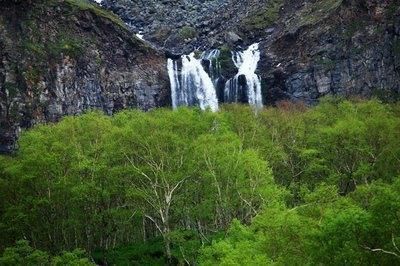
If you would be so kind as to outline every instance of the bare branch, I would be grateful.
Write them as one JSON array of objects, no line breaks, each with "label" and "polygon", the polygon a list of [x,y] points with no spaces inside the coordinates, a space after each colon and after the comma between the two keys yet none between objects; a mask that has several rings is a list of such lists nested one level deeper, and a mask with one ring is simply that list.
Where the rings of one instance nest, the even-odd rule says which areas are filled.
[{"label": "bare branch", "polygon": [[172,195],[176,189],[180,187],[182,183],[187,179],[185,178],[181,180],[172,188],[172,189],[169,194],[170,194],[171,198],[172,196]]},{"label": "bare branch", "polygon": [[163,232],[158,224],[153,217],[149,216],[150,215],[145,215],[145,217],[151,220],[155,225],[161,234],[164,235],[164,232]]},{"label": "bare branch", "polygon": [[373,249],[365,246],[364,248],[367,250],[371,251],[372,252],[379,252],[395,256],[395,257],[400,258],[400,255],[394,252],[385,250],[383,249],[377,248]]},{"label": "bare branch", "polygon": [[394,234],[392,232],[392,243],[396,250],[400,253],[400,251],[395,242]]},{"label": "bare branch", "polygon": [[134,163],[130,157],[129,159],[129,155],[128,157],[126,153],[125,156],[131,165],[137,172],[143,176],[150,182],[152,182],[150,177],[139,169]]}]

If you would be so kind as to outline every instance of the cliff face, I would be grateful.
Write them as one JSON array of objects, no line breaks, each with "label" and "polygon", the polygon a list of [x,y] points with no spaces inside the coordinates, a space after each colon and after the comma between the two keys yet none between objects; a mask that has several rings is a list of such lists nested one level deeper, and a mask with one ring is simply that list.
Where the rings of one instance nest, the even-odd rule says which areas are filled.
[{"label": "cliff face", "polygon": [[228,43],[231,44],[239,43],[243,37],[249,37],[253,34],[240,24],[250,14],[261,6],[265,5],[270,1],[266,0],[247,0],[243,1],[231,0],[167,0],[163,1],[155,0],[140,0],[136,1],[118,0],[102,0],[102,5],[106,8],[111,10],[117,14],[126,22],[130,25],[133,31],[142,33],[146,39],[156,45],[160,48],[176,54],[184,53],[187,54],[196,49],[204,49],[221,46]]},{"label": "cliff face", "polygon": [[400,54],[400,41],[399,37],[400,21],[399,2],[395,0],[250,0],[243,1],[223,0],[178,0],[164,1],[146,0],[136,1],[114,0],[103,0],[104,6],[116,12],[125,20],[131,23],[134,30],[143,32],[146,38],[168,52],[177,53],[187,53],[196,49],[203,50],[213,48],[243,49],[252,43],[259,42],[262,55],[258,70],[262,79],[264,103],[273,104],[283,99],[300,100],[309,103],[316,102],[318,98],[327,94],[350,96],[356,95],[366,97],[376,96],[386,100],[397,100],[400,90],[399,62]]},{"label": "cliff face", "polygon": [[260,66],[260,73],[263,79],[265,102],[272,103],[282,99],[302,100],[308,102],[315,102],[319,97],[329,94],[347,96],[378,97],[386,101],[399,100],[400,86],[399,58],[400,54],[400,28],[399,3],[395,1],[353,0],[322,0],[310,2],[294,3],[291,7],[297,11],[284,12],[274,33],[262,43],[263,47],[263,60]]},{"label": "cliff face", "polygon": [[166,61],[163,55],[133,36],[117,17],[85,1],[71,0],[48,0],[46,1],[22,1],[15,3],[11,1],[1,1],[0,18],[0,152],[8,152],[14,149],[16,139],[21,128],[26,128],[38,123],[56,121],[64,115],[78,114],[88,109],[100,109],[110,114],[123,108],[136,107],[146,110],[151,108],[170,104],[170,94],[168,76],[166,72]]}]

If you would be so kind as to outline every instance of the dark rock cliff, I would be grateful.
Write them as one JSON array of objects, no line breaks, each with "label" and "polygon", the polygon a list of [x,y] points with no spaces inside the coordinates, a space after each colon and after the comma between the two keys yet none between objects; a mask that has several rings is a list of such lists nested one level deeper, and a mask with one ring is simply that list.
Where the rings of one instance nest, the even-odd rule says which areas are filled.
[{"label": "dark rock cliff", "polygon": [[319,1],[309,1],[293,3],[292,8],[296,9],[281,16],[275,33],[262,43],[263,59],[260,66],[260,73],[262,77],[266,103],[273,103],[282,99],[300,100],[311,103],[316,101],[319,97],[329,94],[346,96],[369,97],[377,97],[386,101],[391,101],[399,99],[400,91],[400,71],[399,67],[400,45],[400,15],[399,11],[400,3],[395,1],[353,0],[323,0]]},{"label": "dark rock cliff", "polygon": [[[185,53],[189,53],[196,49],[206,49],[210,47],[217,47],[232,42],[240,41],[241,38],[234,32],[230,32],[231,29],[236,29],[251,11],[256,10],[258,6],[265,4],[268,1],[262,0],[247,0],[243,1],[231,0],[141,0],[134,1],[123,0],[102,0],[102,5],[116,13],[126,22],[130,25],[133,31],[142,33],[146,39],[160,48],[176,54]],[[248,31],[243,27],[243,35],[247,35]]]},{"label": "dark rock cliff", "polygon": [[225,0],[171,0],[167,1],[145,0],[137,1],[115,0],[103,0],[104,6],[116,12],[125,20],[131,23],[134,30],[143,32],[145,38],[163,49],[173,53],[187,53],[196,49],[203,50],[213,48],[243,49],[252,43],[259,42],[262,55],[258,71],[262,79],[264,103],[273,105],[278,101],[287,99],[304,101],[308,103],[315,103],[319,97],[329,94],[368,97],[375,96],[385,100],[397,100],[400,92],[399,60],[400,56],[400,14],[399,10],[400,2],[396,0],[247,0],[243,1]]},{"label": "dark rock cliff", "polygon": [[136,107],[146,110],[151,108],[170,104],[170,94],[168,76],[166,72],[166,61],[163,54],[154,50],[133,35],[117,17],[87,2],[80,0],[14,1],[0,0],[0,152],[6,153],[14,149],[17,137],[21,128],[27,128],[38,123],[57,121],[64,115],[78,114],[88,109],[100,109],[110,114],[123,108]]}]

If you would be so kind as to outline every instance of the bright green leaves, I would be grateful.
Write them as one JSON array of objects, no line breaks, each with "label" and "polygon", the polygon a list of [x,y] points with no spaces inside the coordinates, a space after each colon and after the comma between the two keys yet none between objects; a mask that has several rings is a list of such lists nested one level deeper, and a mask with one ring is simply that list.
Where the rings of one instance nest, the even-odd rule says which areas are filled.
[{"label": "bright green leaves", "polygon": [[[32,261],[38,264],[63,251],[81,248],[89,251],[102,250],[98,263],[119,263],[160,264],[164,263],[218,265],[245,265],[364,264],[373,263],[398,264],[400,233],[398,226],[400,219],[400,183],[397,178],[400,174],[400,125],[398,105],[384,105],[376,101],[363,101],[355,102],[326,99],[312,109],[298,104],[283,103],[277,108],[270,108],[254,113],[248,106],[228,105],[216,113],[186,108],[176,110],[158,109],[146,113],[134,110],[124,111],[110,117],[97,112],[90,112],[81,116],[64,118],[60,123],[38,126],[22,134],[19,150],[14,157],[0,157],[0,249],[13,245],[18,239],[28,239],[33,246],[49,252],[45,254],[32,250],[24,257],[16,251],[2,258],[7,260],[22,259],[28,264]],[[81,252],[63,254],[51,262],[61,264],[82,259]]]},{"label": "bright green leaves", "polygon": [[356,206],[349,206],[343,205],[343,209],[337,208],[330,209],[325,213],[318,232],[314,236],[314,247],[310,248],[310,253],[314,255],[314,260],[324,264],[328,264],[341,265],[349,263],[352,264],[363,264],[364,251],[362,247],[364,243],[364,238],[368,233],[370,229],[370,218],[368,213]]},{"label": "bright green leaves", "polygon": [[16,242],[15,246],[6,248],[3,254],[0,258],[0,265],[9,266],[19,265],[38,266],[59,266],[63,265],[74,266],[88,266],[95,265],[88,260],[84,251],[77,249],[71,252],[63,252],[61,255],[52,257],[46,252],[32,248],[27,240],[21,240]]},{"label": "bright green leaves", "polygon": [[202,250],[202,254],[199,260],[200,265],[240,265],[266,265],[269,260],[261,247],[257,241],[257,236],[249,229],[242,225],[238,220],[234,220],[229,230],[225,239],[214,243],[209,247],[207,247]]},{"label": "bright green leaves", "polygon": [[327,103],[317,107],[315,111],[309,114],[311,121],[318,123],[315,127],[315,131],[311,133],[309,137],[311,146],[318,150],[320,154],[325,161],[325,165],[329,171],[329,175],[333,182],[341,182],[341,193],[347,193],[353,189],[349,187],[349,183],[353,184],[352,186],[362,183],[367,183],[375,179],[382,178],[389,180],[399,174],[399,169],[396,165],[396,159],[399,155],[399,120],[390,110],[388,106],[383,105],[375,101],[369,101],[355,104],[348,102],[342,102],[338,104]]},{"label": "bright green leaves", "polygon": [[[203,265],[223,265],[227,260],[229,265],[237,265],[229,260],[234,257],[235,261],[247,260],[249,255],[256,257],[264,258],[262,265],[274,264],[283,265],[363,265],[367,264],[376,265],[393,265],[398,263],[399,257],[398,245],[400,232],[397,225],[400,221],[399,188],[397,180],[394,184],[387,184],[380,182],[358,186],[356,191],[345,197],[339,195],[336,186],[321,185],[312,192],[303,192],[305,203],[291,209],[277,207],[264,209],[247,227],[233,222],[225,238],[215,242],[209,247],[203,249],[200,261]],[[247,250],[246,254],[239,251]]]}]

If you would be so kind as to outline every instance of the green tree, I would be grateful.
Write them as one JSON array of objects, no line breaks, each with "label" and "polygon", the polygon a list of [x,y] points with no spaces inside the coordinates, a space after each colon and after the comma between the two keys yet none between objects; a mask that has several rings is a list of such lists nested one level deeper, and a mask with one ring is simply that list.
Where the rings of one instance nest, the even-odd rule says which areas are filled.
[{"label": "green tree", "polygon": [[15,246],[6,248],[1,257],[0,258],[0,265],[8,265],[12,266],[19,265],[31,265],[56,266],[60,265],[79,266],[87,266],[94,265],[86,256],[85,252],[78,249],[71,252],[63,252],[62,255],[52,257],[46,252],[32,248],[27,240],[21,240],[16,242]]},{"label": "green tree", "polygon": [[25,240],[21,240],[16,242],[15,246],[7,248],[5,250],[0,258],[0,265],[49,265],[49,255],[45,252],[38,250],[36,250],[29,246],[29,242]]}]

